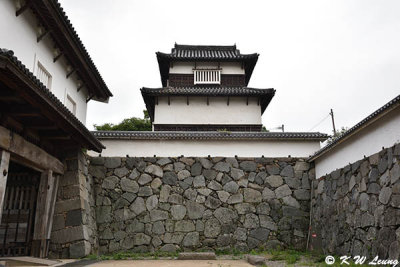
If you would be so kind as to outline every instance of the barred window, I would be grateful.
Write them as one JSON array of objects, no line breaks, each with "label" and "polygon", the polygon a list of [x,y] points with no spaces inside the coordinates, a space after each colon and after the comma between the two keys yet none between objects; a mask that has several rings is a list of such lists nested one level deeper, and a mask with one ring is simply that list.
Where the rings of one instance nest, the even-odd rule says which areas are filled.
[{"label": "barred window", "polygon": [[38,61],[37,64],[37,73],[36,75],[39,80],[50,90],[51,88],[52,77],[51,75],[42,64]]}]

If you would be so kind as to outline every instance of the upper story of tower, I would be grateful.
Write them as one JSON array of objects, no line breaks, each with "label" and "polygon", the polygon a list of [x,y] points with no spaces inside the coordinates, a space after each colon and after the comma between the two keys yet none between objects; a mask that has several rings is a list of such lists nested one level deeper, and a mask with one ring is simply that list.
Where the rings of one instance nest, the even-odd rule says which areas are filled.
[{"label": "upper story of tower", "polygon": [[162,85],[165,87],[200,86],[204,85],[209,86],[238,86],[242,87],[247,86],[259,56],[257,53],[249,54],[241,54],[236,45],[230,46],[214,46],[192,45],[181,45],[175,44],[170,53],[156,52],[160,71]]},{"label": "upper story of tower", "polygon": [[230,131],[261,131],[262,127],[261,117],[276,92],[271,88],[261,89],[247,87],[259,55],[255,53],[251,54],[241,54],[236,45],[228,46],[175,45],[170,54],[156,52],[160,71],[162,84],[162,88],[150,88],[142,87],[141,92],[155,131],[212,131],[224,129]]}]

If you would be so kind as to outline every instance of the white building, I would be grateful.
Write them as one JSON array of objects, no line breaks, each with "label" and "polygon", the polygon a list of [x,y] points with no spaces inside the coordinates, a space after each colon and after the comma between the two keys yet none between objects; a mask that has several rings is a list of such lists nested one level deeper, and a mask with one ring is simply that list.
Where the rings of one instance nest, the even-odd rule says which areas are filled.
[{"label": "white building", "polygon": [[102,102],[107,102],[112,95],[103,80],[69,21],[56,1],[1,0],[0,5],[0,31],[3,35],[0,39],[0,48],[12,50],[17,58],[85,125],[86,119],[87,102],[93,99]]},{"label": "white building", "polygon": [[175,44],[170,54],[158,52],[157,56],[163,88],[142,88],[141,92],[153,125],[153,132],[94,132],[95,136],[108,148],[102,151],[102,156],[182,156],[217,156],[232,157],[236,155],[243,157],[288,157],[307,157],[320,148],[320,142],[326,139],[327,135],[319,133],[276,133],[262,132],[262,122],[261,118],[275,93],[274,89],[260,89],[247,87],[258,58],[258,54],[242,54],[235,46],[204,46],[182,45]]},{"label": "white building", "polygon": [[[90,236],[90,220],[84,219],[90,217],[89,203],[90,187],[85,179],[81,179],[85,162],[84,149],[101,152],[103,146],[85,126],[87,103],[91,100],[107,102],[111,94],[62,8],[56,0],[0,0],[0,174],[0,256],[26,256],[47,257],[49,253],[66,253],[72,257],[82,257],[89,254],[94,245]],[[74,213],[85,225],[76,226],[66,224],[68,213]],[[60,203],[75,201],[80,205],[64,205],[63,209],[58,208]],[[61,194],[67,187],[74,188],[68,196]],[[59,218],[54,221],[61,223],[61,227],[53,228],[54,217]],[[69,231],[73,231],[76,236],[71,236]]]},{"label": "white building", "polygon": [[338,138],[331,143],[315,153],[309,160],[315,162],[316,178],[318,179],[338,169],[379,152],[384,148],[388,148],[400,142],[400,95],[399,95],[355,125]]}]

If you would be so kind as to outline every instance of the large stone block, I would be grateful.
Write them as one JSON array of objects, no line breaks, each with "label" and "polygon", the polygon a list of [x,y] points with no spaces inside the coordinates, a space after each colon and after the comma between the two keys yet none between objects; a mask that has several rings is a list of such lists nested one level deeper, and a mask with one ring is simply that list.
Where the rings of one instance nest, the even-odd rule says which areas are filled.
[{"label": "large stone block", "polygon": [[181,220],[185,217],[186,213],[186,207],[182,205],[175,205],[171,207],[171,215],[174,220]]},{"label": "large stone block", "polygon": [[227,182],[223,187],[224,192],[225,191],[233,194],[237,192],[239,188],[239,185],[234,181],[229,181],[231,182]]},{"label": "large stone block", "polygon": [[204,236],[208,238],[214,238],[218,236],[220,234],[221,230],[221,226],[219,220],[215,218],[210,218],[212,219],[207,220],[205,224],[204,232]]},{"label": "large stone block", "polygon": [[84,208],[82,200],[79,198],[75,198],[77,199],[59,200],[57,201],[55,205],[55,214],[62,213],[66,211],[73,210],[77,209]]},{"label": "large stone block", "polygon": [[[234,221],[238,219],[238,216],[236,212],[232,209],[227,208],[223,207],[221,207],[217,209],[213,213],[215,217],[216,218],[222,223],[220,224],[225,224],[234,223]],[[235,206],[241,205],[243,204],[238,204]],[[255,209],[254,210],[255,212]]]},{"label": "large stone block", "polygon": [[203,217],[203,214],[205,210],[205,207],[202,205],[198,203],[192,201],[188,201],[187,200],[186,205],[187,212],[189,219],[199,219]]},{"label": "large stone block", "polygon": [[150,165],[146,167],[145,170],[146,173],[153,174],[154,176],[163,177],[164,173],[161,167],[160,167],[156,165]]},{"label": "large stone block", "polygon": [[292,195],[291,194],[292,192],[287,184],[285,184],[279,187],[274,191],[277,198],[280,199],[286,196]]},{"label": "large stone block", "polygon": [[231,167],[229,163],[221,162],[216,163],[213,167],[216,170],[220,172],[224,172],[227,173],[229,172]]},{"label": "large stone block", "polygon": [[68,211],[67,214],[66,219],[65,226],[78,226],[82,224],[83,220],[83,217],[82,219],[83,214],[82,210],[78,209],[80,210],[76,210]]},{"label": "large stone block", "polygon": [[272,176],[268,176],[265,180],[266,183],[270,185],[270,186],[275,188],[281,186],[283,184],[283,180],[281,176],[277,175],[270,175]]},{"label": "large stone block", "polygon": [[121,158],[117,157],[109,157],[105,158],[105,161],[104,166],[107,168],[116,168],[120,166],[121,164]]},{"label": "large stone block", "polygon": [[90,254],[91,250],[91,245],[88,241],[84,240],[86,241],[82,241],[74,243],[69,246],[69,254],[70,258],[81,258],[86,256]]},{"label": "large stone block", "polygon": [[244,161],[239,164],[239,165],[241,169],[247,172],[251,172],[256,171],[257,167],[257,164],[253,161]]},{"label": "large stone block", "polygon": [[191,167],[191,175],[193,176],[197,176],[201,175],[202,171],[202,164],[198,162],[196,163],[194,163]]},{"label": "large stone block", "polygon": [[297,171],[308,171],[310,167],[310,164],[307,162],[301,161],[297,161],[294,167],[294,170]]},{"label": "large stone block", "polygon": [[244,190],[243,188],[244,202],[253,203],[258,203],[262,201],[262,195],[259,191],[249,188],[245,188]]},{"label": "large stone block", "polygon": [[151,221],[155,221],[164,220],[168,219],[169,215],[168,217],[168,212],[160,210],[151,210],[150,213],[150,217]]},{"label": "large stone block", "polygon": [[107,189],[115,189],[115,188],[119,181],[119,178],[115,176],[110,176],[104,179],[102,184],[102,188]]},{"label": "large stone block", "polygon": [[193,232],[186,234],[182,242],[182,245],[185,247],[197,247],[195,246],[199,245],[199,233],[197,232]]},{"label": "large stone block", "polygon": [[193,222],[188,220],[180,220],[182,221],[177,221],[175,224],[175,228],[174,228],[176,232],[190,232],[195,230],[195,226]]},{"label": "large stone block", "polygon": [[88,231],[87,226],[81,225],[79,226],[62,229],[58,231],[53,231],[51,235],[51,239],[53,243],[58,244],[62,244],[83,240],[89,240]]},{"label": "large stone block", "polygon": [[96,207],[96,222],[99,223],[111,222],[112,218],[111,210],[111,206],[98,206],[100,207]]},{"label": "large stone block", "polygon": [[177,175],[173,172],[165,172],[162,179],[163,183],[168,185],[172,185],[172,186],[177,184],[178,179]]}]

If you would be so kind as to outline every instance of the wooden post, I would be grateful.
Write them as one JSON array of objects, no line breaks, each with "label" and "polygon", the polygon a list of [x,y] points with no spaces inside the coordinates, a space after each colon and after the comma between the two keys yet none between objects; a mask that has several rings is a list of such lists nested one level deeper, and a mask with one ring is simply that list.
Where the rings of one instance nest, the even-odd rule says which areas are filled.
[{"label": "wooden post", "polygon": [[53,217],[55,201],[58,187],[58,176],[53,176],[53,173],[50,169],[42,173],[39,188],[37,202],[35,221],[33,240],[32,251],[32,256],[38,257],[42,258],[47,257],[49,245],[49,241],[52,227],[52,217]]},{"label": "wooden post", "polygon": [[1,223],[1,219],[3,210],[4,199],[6,188],[8,173],[9,163],[10,157],[10,153],[4,150],[0,150],[0,221]]}]

